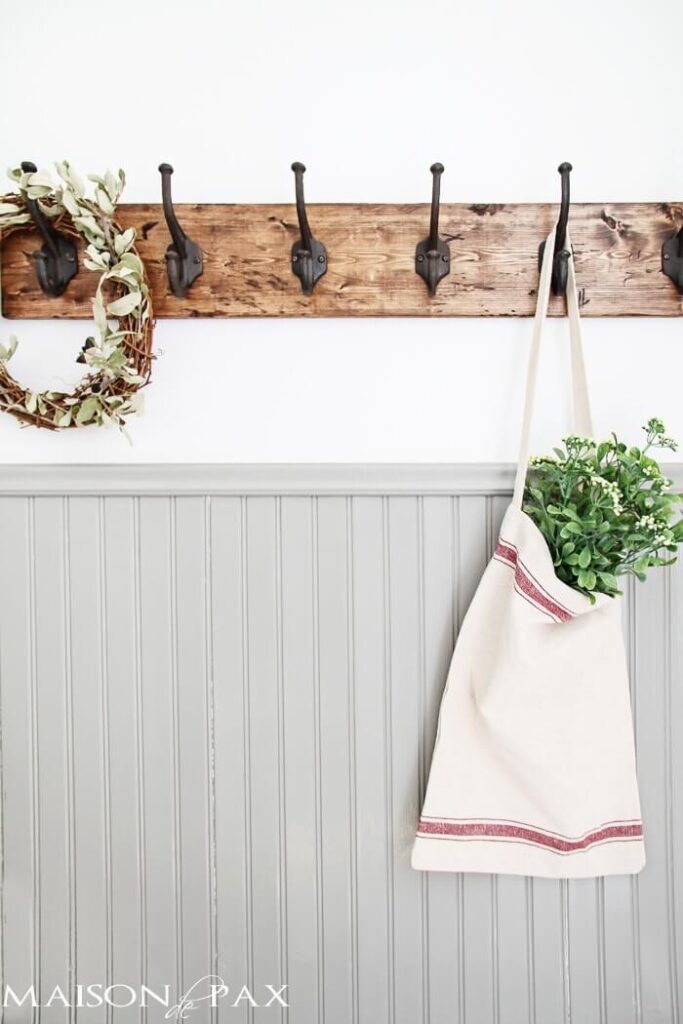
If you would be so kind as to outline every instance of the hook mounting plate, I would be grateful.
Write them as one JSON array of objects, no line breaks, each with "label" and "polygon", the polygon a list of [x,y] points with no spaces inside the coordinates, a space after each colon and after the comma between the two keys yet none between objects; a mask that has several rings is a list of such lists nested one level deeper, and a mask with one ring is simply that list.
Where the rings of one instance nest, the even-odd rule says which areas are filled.
[{"label": "hook mounting plate", "polygon": [[316,283],[327,271],[327,256],[325,246],[317,239],[311,236],[309,249],[302,248],[301,240],[297,240],[292,246],[291,255],[292,271],[299,278],[304,294],[311,295]]},{"label": "hook mounting plate", "polygon": [[662,272],[675,283],[679,293],[683,294],[683,228],[678,233],[672,236],[665,241],[662,246]]},{"label": "hook mounting plate", "polygon": [[176,297],[183,298],[195,280],[203,274],[203,251],[197,243],[186,237],[184,241],[184,255],[178,252],[175,243],[171,242],[168,247],[165,254],[169,283],[171,290]]},{"label": "hook mounting plate", "polygon": [[76,245],[72,239],[55,231],[53,237],[54,255],[45,244],[38,250],[32,253],[31,257],[35,264],[36,274],[40,288],[47,295],[51,297],[57,297],[62,295],[70,282],[78,273],[77,252]]},{"label": "hook mounting plate", "polygon": [[415,265],[416,272],[427,284],[430,295],[434,297],[439,281],[450,273],[450,250],[447,242],[439,237],[436,242],[436,248],[432,247],[430,238],[426,238],[416,246]]},{"label": "hook mounting plate", "polygon": [[[571,254],[568,249],[562,248],[553,255],[553,265],[551,277],[551,290],[554,296],[561,296],[566,295],[568,280],[568,264]],[[538,262],[539,272],[542,267],[543,258],[546,242],[544,241],[539,244]]]}]

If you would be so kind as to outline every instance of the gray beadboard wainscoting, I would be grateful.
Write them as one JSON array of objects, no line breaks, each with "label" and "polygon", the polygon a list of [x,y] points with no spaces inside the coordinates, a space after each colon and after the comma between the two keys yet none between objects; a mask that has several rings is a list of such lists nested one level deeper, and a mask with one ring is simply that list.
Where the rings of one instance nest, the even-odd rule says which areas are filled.
[{"label": "gray beadboard wainscoting", "polygon": [[[5,467],[0,469],[0,673],[2,728],[2,982],[21,994],[32,985],[43,1004],[57,985],[76,1003],[76,984],[143,986],[177,999],[204,975],[219,974],[231,988],[215,1009],[200,1001],[188,1017],[197,1024],[262,1021],[320,1024],[669,1024],[678,1023],[683,987],[683,569],[654,571],[646,585],[628,586],[625,614],[648,862],[641,876],[565,882],[504,876],[420,875],[409,868],[409,853],[431,753],[439,703],[457,630],[488,558],[511,486],[507,467],[134,467]],[[10,998],[4,1021],[163,1021],[162,1006],[115,1008],[16,1007]],[[263,1006],[284,983],[291,1008]],[[261,1006],[230,1006],[244,985]],[[111,997],[122,1004],[131,996],[121,987]]]}]

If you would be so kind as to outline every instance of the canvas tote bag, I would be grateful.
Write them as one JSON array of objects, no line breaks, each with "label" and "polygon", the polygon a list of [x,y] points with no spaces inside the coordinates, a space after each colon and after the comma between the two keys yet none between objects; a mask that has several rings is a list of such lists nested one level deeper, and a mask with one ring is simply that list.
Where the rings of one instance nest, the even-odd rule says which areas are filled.
[{"label": "canvas tote bag", "polygon": [[[556,577],[549,549],[540,531],[522,508],[541,332],[548,308],[555,231],[546,242],[530,354],[520,453],[513,498],[503,520],[498,542],[463,623],[447,678],[425,800],[412,853],[412,866],[420,870],[507,873],[563,878],[574,878],[638,872],[645,862],[635,764],[633,732],[621,618],[621,599],[597,594],[595,604]],[[570,334],[575,433],[592,437],[573,261],[570,257],[567,297]]]}]

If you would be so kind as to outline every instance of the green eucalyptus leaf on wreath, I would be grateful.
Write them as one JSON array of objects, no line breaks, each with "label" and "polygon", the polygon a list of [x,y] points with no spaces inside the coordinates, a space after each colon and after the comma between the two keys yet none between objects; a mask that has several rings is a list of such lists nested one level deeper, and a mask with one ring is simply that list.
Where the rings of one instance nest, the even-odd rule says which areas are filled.
[{"label": "green eucalyptus leaf on wreath", "polygon": [[100,292],[98,291],[94,300],[93,301],[93,315],[96,325],[102,334],[106,333],[107,325],[107,319],[102,296]]},{"label": "green eucalyptus leaf on wreath", "polygon": [[143,275],[143,267],[142,262],[137,254],[130,251],[127,251],[120,256],[119,263],[130,270],[141,278]]},{"label": "green eucalyptus leaf on wreath", "polygon": [[9,337],[7,346],[0,345],[0,362],[6,362],[10,360],[16,351],[18,344],[17,336],[11,335]]},{"label": "green eucalyptus leaf on wreath", "polygon": [[122,233],[115,236],[114,241],[114,246],[117,254],[122,255],[128,250],[135,240],[135,229],[129,228]]},{"label": "green eucalyptus leaf on wreath", "polygon": [[51,187],[39,185],[30,185],[26,190],[26,194],[29,199],[39,200],[47,197],[51,192]]},{"label": "green eucalyptus leaf on wreath", "polygon": [[62,204],[69,214],[73,217],[79,216],[81,209],[75,197],[67,188],[61,191],[61,200]]},{"label": "green eucalyptus leaf on wreath", "polygon": [[16,214],[15,216],[9,217],[3,217],[0,223],[0,232],[3,229],[7,229],[11,227],[30,223],[31,219],[30,214]]},{"label": "green eucalyptus leaf on wreath", "polygon": [[116,175],[108,169],[105,175],[105,188],[113,204],[117,203],[123,188],[125,181],[125,177],[121,171]]},{"label": "green eucalyptus leaf on wreath", "polygon": [[51,191],[54,186],[52,176],[49,171],[43,169],[35,172],[29,172],[29,176],[27,182],[29,188],[39,187],[43,188],[47,188],[48,192]]},{"label": "green eucalyptus leaf on wreath", "polygon": [[109,216],[113,215],[115,211],[115,207],[108,194],[104,189],[98,188],[95,193],[96,201],[102,211]]},{"label": "green eucalyptus leaf on wreath", "polygon": [[74,224],[92,241],[99,242],[105,239],[104,231],[97,221],[92,212],[73,217]]},{"label": "green eucalyptus leaf on wreath", "polygon": [[86,424],[91,421],[96,412],[99,407],[99,399],[94,396],[90,396],[83,400],[76,413],[76,422],[80,424]]},{"label": "green eucalyptus leaf on wreath", "polygon": [[86,247],[86,255],[96,265],[97,269],[106,270],[109,268],[111,257],[108,251],[99,251],[96,246],[91,243]]},{"label": "green eucalyptus leaf on wreath", "polygon": [[56,167],[59,175],[71,189],[77,197],[82,198],[85,193],[85,185],[83,181],[71,166],[68,161],[61,161],[56,163]]},{"label": "green eucalyptus leaf on wreath", "polygon": [[142,297],[140,291],[133,291],[108,304],[107,311],[112,317],[122,317],[127,315],[139,306]]}]

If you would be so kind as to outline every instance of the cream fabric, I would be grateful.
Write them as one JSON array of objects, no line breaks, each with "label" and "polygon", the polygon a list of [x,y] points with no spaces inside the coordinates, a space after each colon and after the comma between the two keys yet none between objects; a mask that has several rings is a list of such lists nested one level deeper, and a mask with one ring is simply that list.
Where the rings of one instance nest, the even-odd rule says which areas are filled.
[{"label": "cream fabric", "polygon": [[[419,870],[509,873],[562,878],[585,877],[638,872],[645,862],[627,674],[621,623],[621,599],[598,595],[595,604],[556,578],[550,553],[541,532],[521,508],[528,453],[539,348],[549,299],[554,231],[546,242],[530,355],[520,457],[513,499],[505,515],[495,552],[484,574],[461,628],[444,692],[427,791],[412,854],[412,866]],[[575,426],[576,433],[591,434],[574,267],[570,257],[567,304],[569,317]]]}]

